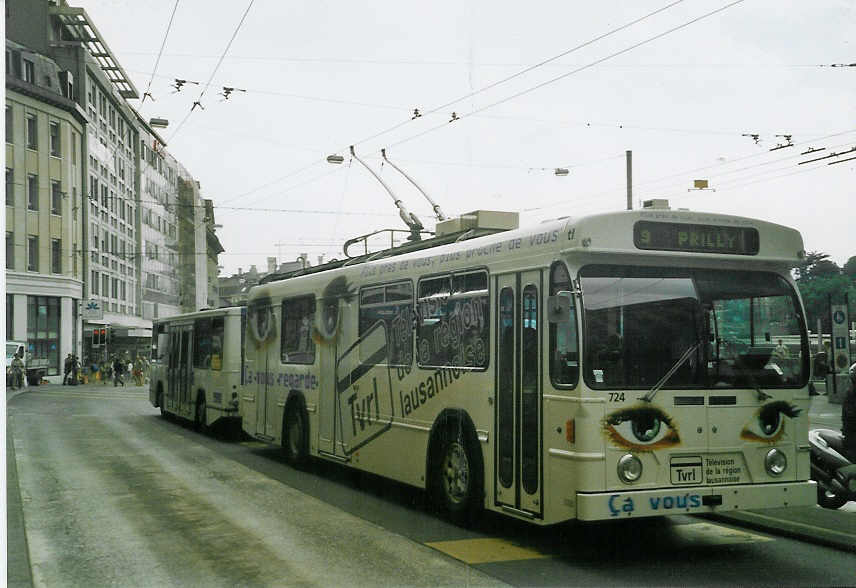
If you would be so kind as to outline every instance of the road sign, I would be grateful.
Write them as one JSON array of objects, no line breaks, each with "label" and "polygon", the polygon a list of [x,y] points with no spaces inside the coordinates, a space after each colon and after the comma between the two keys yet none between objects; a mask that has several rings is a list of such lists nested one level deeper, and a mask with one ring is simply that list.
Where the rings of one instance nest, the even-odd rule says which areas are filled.
[{"label": "road sign", "polygon": [[833,364],[835,370],[839,372],[846,371],[849,366],[850,360],[849,348],[848,311],[847,305],[831,305],[832,328]]},{"label": "road sign", "polygon": [[83,304],[83,309],[81,315],[83,320],[103,320],[103,308],[100,301],[95,299],[90,299]]}]

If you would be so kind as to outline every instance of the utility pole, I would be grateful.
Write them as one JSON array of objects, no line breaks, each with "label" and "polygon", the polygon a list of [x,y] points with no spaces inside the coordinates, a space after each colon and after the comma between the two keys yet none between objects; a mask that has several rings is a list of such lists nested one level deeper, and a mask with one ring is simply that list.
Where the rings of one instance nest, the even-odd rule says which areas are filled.
[{"label": "utility pole", "polygon": [[627,210],[632,210],[632,150],[626,150],[626,172],[627,194]]}]

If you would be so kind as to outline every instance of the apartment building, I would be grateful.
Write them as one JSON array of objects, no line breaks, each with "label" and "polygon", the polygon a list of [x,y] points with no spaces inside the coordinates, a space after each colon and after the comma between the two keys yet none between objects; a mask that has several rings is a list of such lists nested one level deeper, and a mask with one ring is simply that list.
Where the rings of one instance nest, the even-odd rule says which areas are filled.
[{"label": "apartment building", "polygon": [[30,365],[42,365],[48,379],[58,381],[62,374],[62,359],[69,353],[79,353],[81,332],[79,306],[84,294],[81,222],[85,164],[83,143],[87,121],[85,113],[72,99],[74,88],[71,76],[53,60],[7,38],[6,45],[5,152],[6,184],[6,339],[27,342]]},{"label": "apartment building", "polygon": [[[127,101],[139,99],[138,92],[86,11],[61,0],[6,0],[7,60],[7,325],[7,338],[25,339],[33,353],[49,356],[51,375],[59,371],[59,358],[72,351],[88,363],[118,352],[147,353],[153,318],[209,307],[208,271],[216,271],[216,258],[222,247],[214,234],[213,209],[206,216],[198,182],[164,149],[164,142],[150,126]],[[181,259],[178,254],[180,218],[188,215],[191,232]],[[94,348],[91,341],[93,330],[108,329],[109,345]],[[190,186],[191,207],[178,207],[180,185]],[[189,286],[182,290],[182,280],[189,280]]]}]

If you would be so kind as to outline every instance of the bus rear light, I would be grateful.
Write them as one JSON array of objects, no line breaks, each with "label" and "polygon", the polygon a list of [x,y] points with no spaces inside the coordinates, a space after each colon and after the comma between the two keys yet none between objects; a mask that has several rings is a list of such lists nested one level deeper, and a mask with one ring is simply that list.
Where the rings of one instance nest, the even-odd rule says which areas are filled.
[{"label": "bus rear light", "polygon": [[570,444],[575,444],[575,422],[572,418],[566,421],[565,428],[565,433],[566,441]]}]

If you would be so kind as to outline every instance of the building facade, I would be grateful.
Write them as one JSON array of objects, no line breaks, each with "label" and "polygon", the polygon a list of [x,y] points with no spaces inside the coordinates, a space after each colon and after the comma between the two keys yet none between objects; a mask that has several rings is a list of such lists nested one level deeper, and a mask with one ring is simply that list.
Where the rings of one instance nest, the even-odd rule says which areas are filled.
[{"label": "building facade", "polygon": [[140,203],[142,258],[142,317],[149,320],[171,316],[182,312],[179,288],[178,239],[179,214],[178,201],[178,163],[165,149],[163,141],[151,127],[140,118]]},{"label": "building facade", "polygon": [[[74,352],[87,365],[127,350],[132,355],[149,352],[152,319],[210,306],[207,285],[212,264],[216,284],[216,255],[223,250],[214,234],[213,213],[205,215],[198,182],[165,150],[163,141],[128,102],[140,96],[87,13],[61,0],[7,0],[6,7],[7,314],[7,338],[26,341],[33,357],[48,364],[47,374],[59,380],[64,355]],[[181,218],[187,216],[193,233],[181,258],[179,251]],[[191,186],[191,207],[178,207],[181,185]],[[109,332],[106,346],[95,341],[93,331]],[[206,231],[210,231],[217,246],[212,248]]]},{"label": "building facade", "polygon": [[81,330],[79,310],[84,293],[81,219],[84,170],[83,140],[86,127],[86,115],[71,98],[73,91],[67,75],[55,61],[7,38],[6,45],[5,155],[6,169],[6,339],[27,342],[29,366],[42,366],[49,380],[57,381],[62,377],[63,358],[79,349]]}]

